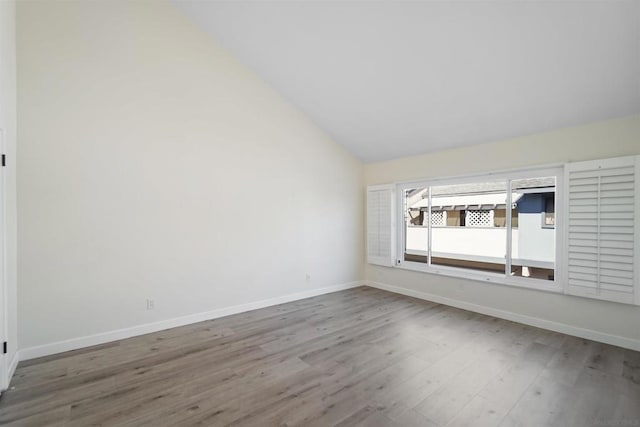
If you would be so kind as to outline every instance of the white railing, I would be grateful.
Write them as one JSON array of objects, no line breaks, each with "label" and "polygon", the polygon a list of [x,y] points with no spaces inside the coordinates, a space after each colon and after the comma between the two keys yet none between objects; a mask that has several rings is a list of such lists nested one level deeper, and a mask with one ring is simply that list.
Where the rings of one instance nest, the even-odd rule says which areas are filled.
[{"label": "white railing", "polygon": [[[498,227],[432,227],[432,255],[472,261],[485,262],[504,263],[506,252],[506,228]],[[526,265],[553,268],[553,246],[547,249],[548,245],[533,241],[531,247],[524,248],[529,260],[520,260],[519,255],[521,245],[527,242],[519,242],[519,230],[515,227],[512,232],[512,265]],[[418,255],[427,255],[428,228],[420,226],[411,226],[406,228],[406,245],[407,253]],[[550,230],[543,230],[542,233],[553,232]]]},{"label": "white railing", "polygon": [[[432,227],[432,253],[455,254],[470,257],[476,257],[478,261],[487,261],[488,258],[497,259],[504,263],[506,247],[506,228],[454,227]],[[406,248],[409,253],[426,254],[427,250],[428,227],[408,227],[406,235]],[[514,229],[512,238],[514,250],[512,257],[517,257],[518,237],[518,231]]]},{"label": "white railing", "polygon": [[[507,229],[502,227],[433,227],[431,232],[433,239],[431,247],[431,254],[438,257],[459,259],[469,261],[500,263],[505,263]],[[532,267],[553,268],[555,255],[554,229],[540,229],[536,231],[528,230],[528,233],[520,233],[519,228],[513,228],[512,241],[511,261],[513,265],[526,265]],[[427,248],[428,228],[420,226],[411,226],[406,228],[406,249],[409,254],[427,256]],[[520,241],[520,237],[526,234],[525,240]]]}]

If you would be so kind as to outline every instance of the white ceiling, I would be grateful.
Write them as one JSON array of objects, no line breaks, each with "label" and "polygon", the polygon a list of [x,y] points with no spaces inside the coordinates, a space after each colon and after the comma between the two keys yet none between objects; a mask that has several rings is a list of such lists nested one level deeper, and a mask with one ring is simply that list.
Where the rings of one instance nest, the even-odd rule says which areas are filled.
[{"label": "white ceiling", "polygon": [[640,112],[640,1],[363,1],[203,1],[177,0],[173,2],[223,46],[309,116],[319,126],[363,161],[371,162],[507,138]]}]

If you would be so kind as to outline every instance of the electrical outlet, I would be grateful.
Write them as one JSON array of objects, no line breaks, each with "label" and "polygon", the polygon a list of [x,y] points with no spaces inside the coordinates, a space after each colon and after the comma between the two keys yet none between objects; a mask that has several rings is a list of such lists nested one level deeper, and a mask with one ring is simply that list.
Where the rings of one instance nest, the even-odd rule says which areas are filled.
[{"label": "electrical outlet", "polygon": [[147,304],[147,310],[153,310],[155,307],[155,301],[152,299],[148,299],[146,300]]},{"label": "electrical outlet", "polygon": [[311,276],[310,274],[306,274],[306,281],[307,283],[311,281]]}]

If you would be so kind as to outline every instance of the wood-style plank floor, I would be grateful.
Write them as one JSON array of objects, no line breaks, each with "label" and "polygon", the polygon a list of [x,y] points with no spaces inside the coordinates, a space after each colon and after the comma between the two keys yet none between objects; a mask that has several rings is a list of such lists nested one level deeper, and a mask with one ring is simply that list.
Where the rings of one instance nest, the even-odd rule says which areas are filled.
[{"label": "wood-style plank floor", "polygon": [[0,398],[0,424],[28,426],[187,426],[194,425],[281,426],[589,426],[621,426],[640,425],[640,353],[374,289],[362,287],[39,359],[20,363],[9,390]]}]

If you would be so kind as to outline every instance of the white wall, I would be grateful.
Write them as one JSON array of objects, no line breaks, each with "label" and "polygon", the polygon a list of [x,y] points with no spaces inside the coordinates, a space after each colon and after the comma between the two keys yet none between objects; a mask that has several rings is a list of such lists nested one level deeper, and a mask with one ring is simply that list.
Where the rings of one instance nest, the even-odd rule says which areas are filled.
[{"label": "white wall", "polygon": [[[365,181],[367,185],[414,180],[433,177],[459,175],[560,162],[575,161],[630,155],[640,153],[640,115],[525,137],[390,161],[365,165]],[[365,274],[367,281],[396,286],[408,292],[419,292],[491,309],[508,312],[619,337],[634,342],[640,349],[640,307],[498,285],[377,266],[366,265]]]},{"label": "white wall", "polygon": [[556,233],[554,228],[548,228],[542,227],[542,213],[521,213],[518,214],[518,227],[517,232],[519,235],[517,241],[512,241],[512,247],[516,248],[514,257],[518,257],[524,260],[529,260],[555,263],[555,241]]},{"label": "white wall", "polygon": [[16,359],[15,357],[18,343],[17,314],[17,288],[16,277],[17,273],[16,256],[17,252],[16,245],[16,115],[16,50],[15,1],[9,0],[2,0],[0,4],[0,128],[4,129],[4,148],[7,159],[7,165],[5,169],[5,199],[6,229],[5,243],[6,255],[7,305],[8,334],[7,338],[8,346],[7,363],[12,365],[8,368],[15,368]]},{"label": "white wall", "polygon": [[[75,2],[27,1],[18,4],[18,112],[20,141],[19,180],[19,278],[20,347],[25,348],[359,280],[362,276],[363,243],[363,198],[362,165],[291,105],[228,54],[166,2]],[[155,299],[156,310],[146,311],[146,297]]]}]

